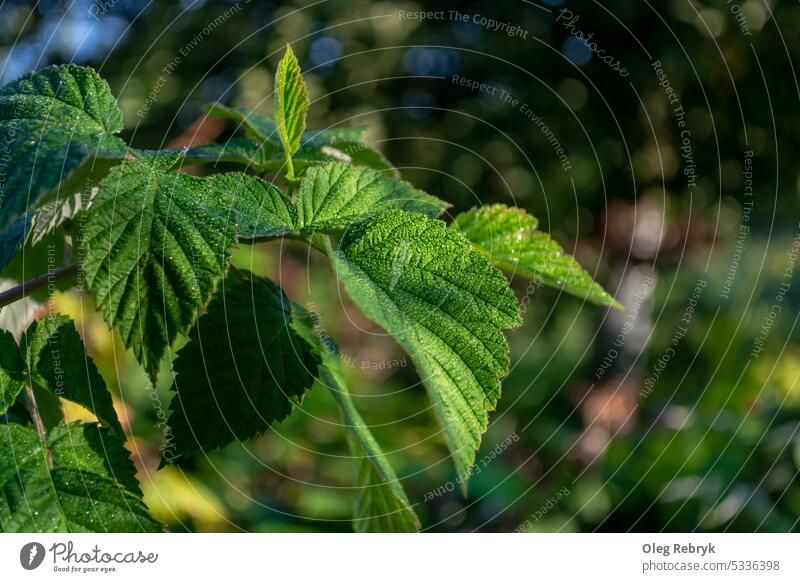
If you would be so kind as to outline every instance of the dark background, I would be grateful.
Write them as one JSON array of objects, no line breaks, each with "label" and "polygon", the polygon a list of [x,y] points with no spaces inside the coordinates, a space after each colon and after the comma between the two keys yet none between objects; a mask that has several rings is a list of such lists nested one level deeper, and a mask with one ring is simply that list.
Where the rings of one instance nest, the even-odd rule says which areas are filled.
[{"label": "dark background", "polygon": [[[800,348],[796,330],[800,284],[796,280],[792,242],[798,231],[798,49],[800,4],[769,0],[686,2],[425,2],[424,10],[460,11],[469,21],[401,19],[420,4],[350,0],[310,2],[109,2],[3,2],[0,6],[0,84],[51,63],[90,63],[110,82],[125,115],[125,138],[136,147],[160,147],[193,134],[203,103],[218,101],[272,114],[273,71],[287,41],[294,46],[311,91],[310,127],[369,125],[369,137],[415,185],[453,203],[453,212],[497,201],[525,208],[629,309],[614,313],[521,280],[512,282],[524,305],[525,326],[509,335],[513,364],[465,500],[453,486],[455,474],[409,359],[394,343],[362,332],[372,326],[340,297],[330,268],[300,247],[273,245],[240,252],[236,262],[278,279],[291,297],[322,312],[321,323],[354,362],[348,372],[357,402],[388,452],[427,530],[441,531],[786,531],[799,529]],[[334,403],[323,390],[314,389],[301,410],[264,437],[217,452],[191,466],[154,471],[158,463],[158,407],[167,408],[169,377],[159,386],[159,401],[149,398],[141,371],[93,312],[89,298],[64,293],[55,298],[59,308],[84,321],[88,346],[125,412],[148,506],[175,531],[347,531],[353,469]],[[658,60],[685,116],[686,128],[679,128],[653,62]],[[623,77],[571,34],[580,30],[629,72]],[[519,28],[515,36],[472,22],[475,14]],[[498,87],[494,95],[453,83],[453,75]],[[230,135],[231,128],[205,124],[198,138]],[[752,194],[746,197],[745,157],[752,150]],[[499,98],[502,89],[519,101],[515,106]],[[167,75],[163,69],[178,55],[182,61]],[[524,114],[532,111],[551,134]],[[563,147],[568,170],[554,150]],[[684,332],[680,320],[694,308]],[[693,166],[693,183],[683,172]]]}]

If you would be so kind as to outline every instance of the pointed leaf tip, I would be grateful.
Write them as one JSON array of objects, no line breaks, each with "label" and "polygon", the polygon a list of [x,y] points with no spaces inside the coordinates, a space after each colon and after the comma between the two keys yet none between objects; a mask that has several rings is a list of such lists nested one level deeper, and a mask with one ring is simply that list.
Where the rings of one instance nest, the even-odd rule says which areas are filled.
[{"label": "pointed leaf tip", "polygon": [[302,76],[299,64],[289,44],[278,66],[276,77],[276,86],[274,106],[274,116],[284,153],[289,158],[300,148],[302,135],[306,127],[306,114],[309,106],[308,91]]}]

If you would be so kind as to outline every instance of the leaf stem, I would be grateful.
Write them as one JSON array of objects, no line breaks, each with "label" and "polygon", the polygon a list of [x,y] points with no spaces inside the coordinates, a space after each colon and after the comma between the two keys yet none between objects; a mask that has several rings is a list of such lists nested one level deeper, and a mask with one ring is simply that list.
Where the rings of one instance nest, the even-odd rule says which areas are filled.
[{"label": "leaf stem", "polygon": [[0,307],[4,307],[25,297],[34,291],[49,284],[50,282],[72,275],[80,270],[80,264],[74,263],[67,265],[62,265],[47,273],[40,275],[6,291],[0,293]]},{"label": "leaf stem", "polygon": [[284,156],[286,167],[286,178],[291,184],[295,178],[293,164],[291,155],[287,153],[287,149],[284,149]]},{"label": "leaf stem", "polygon": [[35,428],[39,435],[44,438],[45,433],[46,433],[43,421],[37,407],[32,385],[30,380],[28,380],[24,391],[29,411]]},{"label": "leaf stem", "polygon": [[[23,394],[26,405],[34,425],[35,430],[43,442],[47,442],[47,435],[44,423],[39,412],[33,389],[32,380],[28,377]],[[51,452],[45,447],[47,463],[49,468],[53,469],[53,461]]]},{"label": "leaf stem", "polygon": [[326,255],[330,254],[329,253],[330,245],[330,239],[324,235],[320,233],[313,233],[307,241],[310,246],[316,249]]}]

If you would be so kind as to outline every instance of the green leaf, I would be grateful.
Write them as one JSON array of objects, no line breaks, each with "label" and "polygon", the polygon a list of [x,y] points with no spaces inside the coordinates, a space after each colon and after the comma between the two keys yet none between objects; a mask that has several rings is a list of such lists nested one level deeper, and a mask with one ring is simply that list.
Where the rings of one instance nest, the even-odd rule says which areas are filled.
[{"label": "green leaf", "polygon": [[123,445],[123,441],[96,423],[73,422],[59,425],[51,430],[48,437],[48,448],[54,460],[58,465],[71,467],[103,476],[116,481],[128,491],[141,497],[142,493],[136,475],[136,470],[128,451]]},{"label": "green leaf", "polygon": [[219,293],[191,331],[189,343],[181,349],[174,363],[175,379],[172,390],[176,393],[170,405],[170,424],[174,448],[165,450],[165,460],[169,462],[201,451],[206,452],[226,445],[235,440],[245,440],[265,432],[273,422],[283,420],[291,413],[294,404],[312,384],[317,371],[318,360],[305,340],[300,338],[293,328],[289,302],[280,288],[270,281],[247,274],[228,277]]},{"label": "green leaf", "polygon": [[498,204],[472,209],[457,216],[450,226],[463,234],[479,252],[483,253],[499,268],[565,291],[598,304],[622,309],[621,305],[597,283],[592,278],[572,256],[564,254],[560,245],[543,232],[537,230],[539,220],[521,209]]},{"label": "green leaf", "polygon": [[178,154],[171,157],[146,157],[119,165],[101,182],[86,229],[84,269],[88,286],[94,292],[99,309],[108,323],[119,330],[126,347],[131,348],[152,379],[156,377],[160,361],[179,333],[185,333],[196,318],[196,312],[207,304],[225,269],[236,233],[236,221],[241,219],[235,193],[219,191],[211,180],[170,171],[180,160]]},{"label": "green leaf", "polygon": [[[222,174],[216,174],[203,178],[196,178],[185,181],[188,187],[195,190],[196,202],[202,205],[206,212],[225,221],[227,230],[231,232],[239,239],[270,238],[292,233],[295,229],[296,211],[291,200],[273,184],[255,176],[238,172],[230,172]],[[174,176],[170,170],[178,169],[185,160],[183,149],[154,151],[137,151],[140,163],[152,165]]]},{"label": "green leaf", "polygon": [[23,247],[27,241],[35,214],[26,213],[8,226],[0,236],[0,270],[4,269],[12,260],[15,256]]},{"label": "green leaf", "polygon": [[331,252],[338,277],[363,313],[392,334],[412,357],[434,404],[434,411],[442,427],[459,475],[467,476],[488,423],[488,412],[494,409],[500,396],[500,381],[506,375],[509,365],[508,347],[500,329],[519,326],[521,322],[516,300],[503,275],[483,257],[474,251],[463,237],[440,221],[413,213],[391,210],[368,219],[346,231],[338,249]]},{"label": "green leaf", "polygon": [[394,209],[400,209],[419,213],[435,218],[449,205],[443,201],[414,188],[407,182],[391,178],[378,171],[338,163],[310,169],[300,184],[297,206],[299,230],[306,232],[340,230],[378,212]]},{"label": "green leaf", "polygon": [[39,417],[45,430],[50,430],[59,424],[64,421],[64,415],[61,398],[34,382],[31,386],[32,390],[32,394]]},{"label": "green leaf", "polygon": [[0,168],[6,175],[2,186],[3,204],[0,213],[0,226],[5,226],[15,217],[34,208],[44,192],[55,188],[83,166],[90,166],[95,158],[123,159],[126,152],[126,144],[113,134],[122,130],[122,115],[108,85],[91,69],[74,65],[47,67],[35,73],[30,73],[0,89],[0,133],[5,139],[7,155],[0,164]]},{"label": "green leaf", "polygon": [[91,203],[92,191],[85,193],[78,192],[66,197],[53,200],[43,205],[34,217],[31,232],[31,244],[35,245],[40,242],[50,233],[83,210],[87,210]]},{"label": "green leaf", "polygon": [[355,481],[356,493],[354,507],[354,529],[358,532],[416,532],[420,530],[420,522],[409,501],[397,476],[388,459],[354,404],[341,374],[340,364],[337,355],[334,362],[331,357],[325,360],[325,366],[321,370],[321,380],[329,389],[341,407],[347,428],[351,431],[351,438],[348,439],[351,451],[357,462]]},{"label": "green leaf", "polygon": [[[322,165],[334,162],[341,162],[378,170],[388,177],[400,178],[400,174],[383,155],[381,152],[357,142],[345,142],[319,146],[319,148],[303,147],[293,156],[293,163],[295,168],[304,169],[317,165]],[[269,169],[276,169],[267,164]]]},{"label": "green leaf", "polygon": [[352,434],[348,441],[357,463],[355,485],[357,489],[354,507],[354,529],[359,532],[419,532],[420,523],[391,464],[356,408],[342,375],[338,347],[329,336],[320,337],[313,329],[312,316],[299,306],[293,305],[295,317],[295,327],[300,335],[313,346],[321,359],[322,364],[319,368],[319,379],[329,390],[341,408],[346,425]]},{"label": "green leaf", "polygon": [[379,150],[365,146],[359,143],[345,143],[329,146],[340,151],[349,157],[352,164],[368,167],[380,171],[390,177],[400,178],[400,173],[386,158]]},{"label": "green leaf", "polygon": [[266,171],[269,167],[269,163],[279,151],[279,147],[273,143],[259,141],[249,138],[232,138],[226,142],[219,144],[208,144],[197,146],[186,151],[183,163],[189,165],[203,163],[237,163],[261,172]]},{"label": "green leaf", "polygon": [[[255,176],[238,172],[231,172],[187,181],[188,187],[206,191],[198,195],[208,212],[225,220],[229,229],[240,239],[246,239],[281,236],[294,230],[296,212],[290,199],[273,184]],[[252,161],[236,158],[236,154],[224,159],[225,144],[210,144],[189,150],[181,148],[155,151],[141,150],[134,151],[142,163],[155,164],[163,171],[176,170],[185,165],[204,162],[233,161],[249,166]],[[247,143],[255,149],[262,147],[254,140],[242,139]],[[196,153],[203,148],[207,148],[204,152]]]},{"label": "green leaf", "polygon": [[[281,154],[282,148],[278,144],[247,137],[233,138],[224,143],[206,144],[186,150],[182,165],[233,163],[242,165],[258,173],[277,172],[286,164]],[[325,143],[321,145],[302,145],[293,157],[294,170],[303,170],[315,165],[321,165],[333,162],[343,162],[379,170],[390,177],[400,177],[399,173],[380,152],[359,142],[348,141],[339,143]]]},{"label": "green leaf", "polygon": [[8,331],[0,329],[0,415],[4,414],[12,405],[19,394],[25,387],[25,365],[13,335]]},{"label": "green leaf", "polygon": [[57,427],[50,432],[47,444],[30,428],[13,423],[0,426],[0,530],[7,532],[155,532],[164,530],[148,513],[135,480],[135,471],[121,440],[95,424],[84,425],[77,423]]},{"label": "green leaf", "polygon": [[309,149],[317,149],[326,146],[347,144],[351,144],[355,143],[359,144],[363,143],[368,128],[364,126],[352,128],[330,128],[319,130],[308,130],[303,133],[301,142],[302,148]]},{"label": "green leaf", "polygon": [[66,315],[49,314],[38,321],[34,321],[26,331],[21,344],[26,347],[26,358],[29,372],[35,383],[54,395],[72,401],[85,407],[102,422],[122,435],[123,431],[115,413],[110,394],[92,359],[87,355],[82,341],[72,320]]},{"label": "green leaf", "polygon": [[280,146],[281,142],[276,123],[270,118],[253,113],[244,108],[238,107],[228,107],[219,103],[205,105],[205,110],[207,115],[212,118],[227,119],[233,121],[237,124],[237,129],[244,129],[247,135],[264,143]]},{"label": "green leaf", "polygon": [[[275,123],[272,119],[252,113],[243,108],[230,108],[220,104],[206,105],[206,111],[209,117],[230,119],[250,137],[230,139],[226,144],[209,144],[190,149],[186,154],[186,164],[217,162],[231,162],[246,165],[260,172],[278,172],[285,164],[284,150]],[[379,151],[363,144],[367,127],[350,128],[332,128],[320,130],[306,130],[302,135],[300,148],[291,156],[295,169],[305,169],[311,166],[335,162],[344,162],[379,170],[392,177],[399,177],[399,173]]]},{"label": "green leaf", "polygon": [[307,88],[303,79],[298,62],[289,44],[287,44],[286,51],[278,66],[276,74],[276,85],[274,105],[274,113],[275,121],[285,156],[288,158],[300,148],[301,139],[306,127],[306,115],[309,105]]},{"label": "green leaf", "polygon": [[[386,533],[390,532],[409,533],[419,532],[421,525],[417,516],[407,499],[399,497],[400,494],[405,495],[399,482],[386,481],[394,474],[388,475],[385,468],[378,468],[382,465],[389,464],[384,461],[374,462],[372,456],[364,456],[358,462],[355,485],[358,489],[354,505],[354,531],[361,533]],[[351,437],[350,444],[354,455],[369,455],[366,449],[360,448]],[[378,448],[376,454],[384,454]]]},{"label": "green leaf", "polygon": [[60,227],[77,216],[80,212],[88,210],[97,191],[97,183],[109,174],[111,168],[123,162],[122,158],[108,159],[101,159],[97,158],[83,165],[60,184],[54,196],[48,196],[46,201],[41,203],[32,220],[32,226],[29,238],[30,246],[39,245],[47,236],[55,233],[55,237],[60,239],[64,232],[56,232]]},{"label": "green leaf", "polygon": [[[282,144],[275,121],[268,117],[259,115],[240,107],[228,107],[218,103],[205,105],[205,110],[208,116],[213,118],[228,119],[238,124],[237,128],[243,128],[248,135],[262,142],[282,147]],[[331,128],[319,130],[307,130],[303,132],[301,140],[301,149],[315,150],[330,145],[363,142],[367,128],[362,126],[353,128]],[[283,157],[282,149],[278,159]]]},{"label": "green leaf", "polygon": [[290,199],[274,185],[256,177],[241,173],[227,173],[212,176],[209,180],[212,187],[219,192],[219,205],[224,208],[230,208],[229,221],[233,223],[237,235],[240,239],[251,238],[277,237],[294,232],[296,220],[296,211]]}]

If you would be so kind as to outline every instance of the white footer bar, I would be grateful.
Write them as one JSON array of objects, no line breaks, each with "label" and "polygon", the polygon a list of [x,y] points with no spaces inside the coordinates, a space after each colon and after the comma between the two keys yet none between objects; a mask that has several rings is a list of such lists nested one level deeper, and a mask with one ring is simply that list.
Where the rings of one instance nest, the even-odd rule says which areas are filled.
[{"label": "white footer bar", "polygon": [[51,579],[136,581],[198,576],[205,580],[224,576],[226,580],[323,580],[327,582],[455,580],[461,581],[540,580],[557,579],[616,580],[668,580],[743,581],[800,580],[800,534],[433,534],[411,535],[288,534],[0,534],[0,571],[4,572],[3,580],[47,580]]}]

